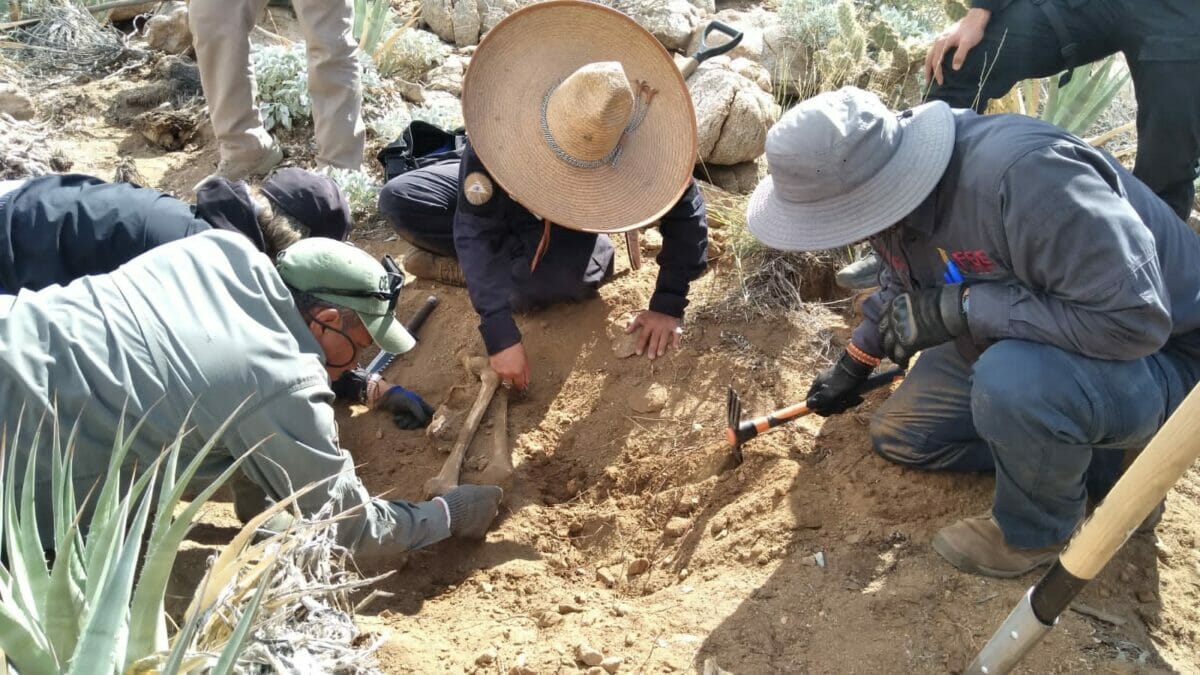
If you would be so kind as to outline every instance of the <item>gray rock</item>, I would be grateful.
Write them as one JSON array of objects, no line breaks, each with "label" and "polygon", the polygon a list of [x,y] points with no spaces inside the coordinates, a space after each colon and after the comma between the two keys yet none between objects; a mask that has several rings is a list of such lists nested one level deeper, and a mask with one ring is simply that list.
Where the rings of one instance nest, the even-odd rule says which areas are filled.
[{"label": "gray rock", "polygon": [[479,7],[481,0],[421,0],[421,13],[422,19],[429,29],[445,41],[461,46],[477,44],[480,38],[481,22]]},{"label": "gray rock", "polygon": [[447,92],[457,97],[461,97],[463,80],[466,68],[469,64],[470,58],[458,56],[450,56],[443,64],[431,70],[425,76],[428,83],[427,88],[430,90]]},{"label": "gray rock", "polygon": [[702,10],[698,8],[689,0],[615,0],[611,6],[627,14],[650,32],[669,50],[686,50],[703,17]]},{"label": "gray rock", "polygon": [[147,21],[144,30],[144,35],[148,45],[153,49],[170,54],[184,54],[192,48],[192,36],[188,21],[188,7],[182,3],[174,2],[164,5],[162,10]]},{"label": "gray rock", "polygon": [[748,194],[752,192],[760,181],[766,174],[766,167],[764,159],[760,158],[758,160],[736,164],[731,166],[709,165],[705,167],[705,176],[708,181],[727,191],[739,194]]},{"label": "gray rock", "polygon": [[605,658],[600,664],[601,669],[602,668],[611,675],[617,673],[621,666],[624,662],[624,658],[620,656],[613,656]]},{"label": "gray rock", "polygon": [[16,120],[30,120],[35,116],[34,100],[24,90],[12,83],[0,82],[0,112],[8,115]]},{"label": "gray rock", "polygon": [[[799,81],[807,69],[807,50],[793,39],[789,38],[781,25],[777,14],[760,8],[745,11],[729,9],[718,12],[713,18],[724,22],[743,32],[743,40],[727,55],[734,60],[745,58],[760,64],[766,70],[773,85],[790,93],[796,93]],[[688,49],[689,54],[698,49],[703,30],[697,30]],[[725,38],[715,33],[711,42],[717,43]]]},{"label": "gray rock", "polygon": [[700,160],[709,164],[732,165],[754,160],[764,152],[767,132],[778,116],[778,107],[771,95],[763,91],[756,83],[737,73],[722,67],[709,67],[705,64],[688,82],[696,113],[699,136]]},{"label": "gray rock", "polygon": [[585,643],[581,643],[575,647],[575,656],[578,662],[590,667],[594,667],[598,666],[603,662],[604,658],[603,654],[598,650]]}]

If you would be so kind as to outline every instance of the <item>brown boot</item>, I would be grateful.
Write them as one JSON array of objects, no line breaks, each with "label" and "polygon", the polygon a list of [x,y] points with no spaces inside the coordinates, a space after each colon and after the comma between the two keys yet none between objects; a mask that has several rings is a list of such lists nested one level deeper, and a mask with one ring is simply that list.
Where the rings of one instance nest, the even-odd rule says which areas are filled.
[{"label": "brown boot", "polygon": [[458,261],[452,257],[436,255],[430,252],[422,250],[416,250],[404,257],[403,266],[409,273],[418,278],[442,283],[453,286],[466,287],[465,278]]},{"label": "brown boot", "polygon": [[936,552],[958,569],[975,574],[1004,578],[1020,576],[1038,567],[1052,563],[1066,542],[1038,549],[1023,549],[1008,545],[998,524],[990,515],[963,519],[954,524],[941,529],[933,538],[932,546]]}]

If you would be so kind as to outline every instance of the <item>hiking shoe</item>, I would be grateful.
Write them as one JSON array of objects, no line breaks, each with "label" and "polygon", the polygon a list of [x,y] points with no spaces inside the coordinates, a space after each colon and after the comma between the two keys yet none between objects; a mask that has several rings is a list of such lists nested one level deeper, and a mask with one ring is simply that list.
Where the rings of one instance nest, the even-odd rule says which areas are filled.
[{"label": "hiking shoe", "polygon": [[870,289],[879,285],[878,277],[880,272],[881,264],[875,253],[871,252],[864,257],[844,267],[836,273],[836,284],[845,289],[854,291]]},{"label": "hiking shoe", "polygon": [[466,287],[465,277],[458,261],[454,258],[447,256],[440,256],[424,250],[417,250],[405,256],[403,263],[404,267],[409,273],[418,278],[442,283],[453,286]]},{"label": "hiking shoe", "polygon": [[270,146],[264,149],[259,156],[232,160],[220,159],[216,171],[198,182],[193,188],[193,192],[197,192],[205,183],[214,178],[224,178],[232,182],[246,179],[252,176],[258,176],[265,175],[277,166],[283,159],[282,148],[272,139]]},{"label": "hiking shoe", "polygon": [[963,519],[954,524],[941,529],[933,538],[932,545],[935,551],[955,567],[965,572],[987,576],[1007,578],[1020,576],[1038,567],[1049,564],[1055,561],[1066,542],[1038,549],[1024,549],[1008,545],[998,524],[990,514],[977,517]]}]

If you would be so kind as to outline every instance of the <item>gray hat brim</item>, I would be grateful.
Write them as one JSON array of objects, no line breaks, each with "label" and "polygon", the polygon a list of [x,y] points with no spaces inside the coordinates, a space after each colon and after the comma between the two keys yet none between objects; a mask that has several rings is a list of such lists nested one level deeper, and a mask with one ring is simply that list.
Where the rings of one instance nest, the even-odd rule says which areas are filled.
[{"label": "gray hat brim", "polygon": [[768,176],[757,186],[747,206],[747,226],[752,235],[765,245],[776,249],[794,251],[814,251],[842,247],[867,238],[888,228],[915,210],[939,182],[947,167],[954,147],[955,131],[954,116],[948,105],[939,100],[913,108],[913,116],[899,120],[903,129],[900,144],[893,156],[879,172],[852,190],[825,200],[803,203],[781,200],[775,191],[772,177]]}]

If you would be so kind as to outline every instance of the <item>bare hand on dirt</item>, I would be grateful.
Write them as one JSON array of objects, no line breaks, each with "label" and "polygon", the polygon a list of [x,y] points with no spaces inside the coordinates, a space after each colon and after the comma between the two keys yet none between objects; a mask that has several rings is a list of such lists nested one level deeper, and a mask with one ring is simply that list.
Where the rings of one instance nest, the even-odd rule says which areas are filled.
[{"label": "bare hand on dirt", "polygon": [[626,333],[632,333],[640,327],[642,331],[638,341],[637,354],[641,356],[644,352],[652,360],[665,354],[671,346],[678,349],[682,338],[682,328],[680,319],[654,311],[648,310],[638,315],[626,329]]},{"label": "bare hand on dirt", "polygon": [[530,371],[525,351],[522,343],[518,343],[490,356],[490,366],[500,378],[501,385],[507,388],[514,388],[519,391],[525,391],[529,385]]},{"label": "bare hand on dirt", "polygon": [[954,53],[952,67],[956,72],[961,68],[968,54],[982,39],[986,26],[990,19],[991,11],[973,7],[965,17],[951,26],[937,37],[927,53],[924,69],[924,75],[927,83],[932,77],[940,85],[944,83],[943,72],[943,64],[946,53],[953,49]]}]

